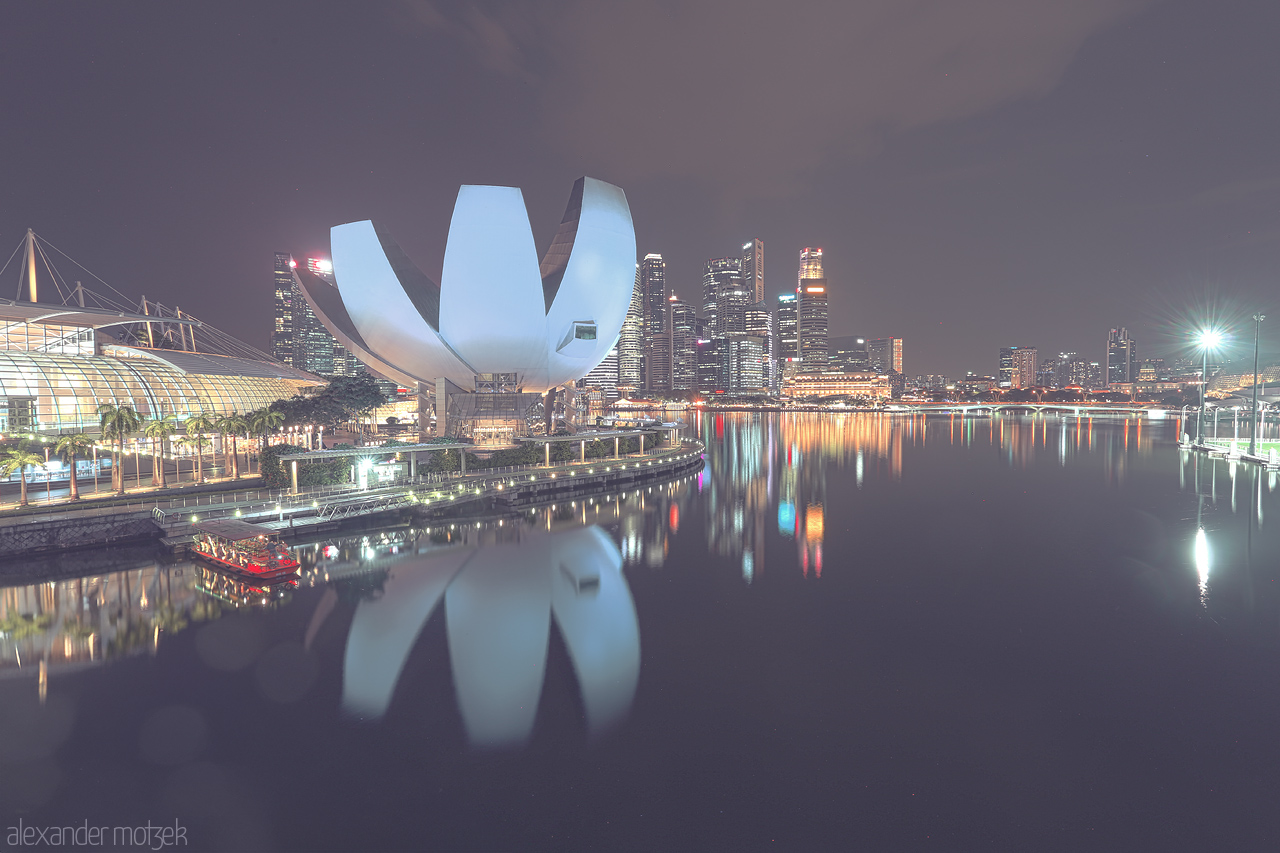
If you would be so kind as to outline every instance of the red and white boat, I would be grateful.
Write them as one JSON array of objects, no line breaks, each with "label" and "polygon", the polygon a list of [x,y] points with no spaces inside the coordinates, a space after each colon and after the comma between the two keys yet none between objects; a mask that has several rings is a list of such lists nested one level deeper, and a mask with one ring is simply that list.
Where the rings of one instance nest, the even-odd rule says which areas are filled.
[{"label": "red and white boat", "polygon": [[191,552],[197,557],[224,572],[260,584],[278,583],[296,578],[300,565],[272,528],[232,519],[224,519],[195,523]]}]

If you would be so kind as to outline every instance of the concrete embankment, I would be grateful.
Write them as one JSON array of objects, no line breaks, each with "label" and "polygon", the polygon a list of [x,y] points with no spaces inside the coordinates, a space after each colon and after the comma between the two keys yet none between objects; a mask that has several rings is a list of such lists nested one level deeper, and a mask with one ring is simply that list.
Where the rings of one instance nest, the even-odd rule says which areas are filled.
[{"label": "concrete embankment", "polygon": [[153,540],[159,537],[161,530],[147,510],[127,510],[113,511],[105,509],[91,514],[68,513],[64,515],[46,514],[28,519],[15,519],[0,527],[0,559],[27,555],[46,554],[82,548],[109,546],[123,543]]},{"label": "concrete embankment", "polygon": [[[69,509],[0,520],[0,560],[155,540],[177,555],[189,541],[195,514],[202,520],[230,516],[272,527],[286,536],[328,531],[350,526],[374,524],[396,517],[424,522],[466,511],[507,511],[561,498],[632,489],[642,484],[682,476],[702,468],[701,445],[689,441],[675,452],[500,473],[482,471],[468,477],[433,485],[413,484],[365,491],[349,489],[340,494],[324,495],[245,494],[228,493],[224,501],[212,500],[181,509],[131,506]],[[0,564],[0,574],[8,573]]]}]

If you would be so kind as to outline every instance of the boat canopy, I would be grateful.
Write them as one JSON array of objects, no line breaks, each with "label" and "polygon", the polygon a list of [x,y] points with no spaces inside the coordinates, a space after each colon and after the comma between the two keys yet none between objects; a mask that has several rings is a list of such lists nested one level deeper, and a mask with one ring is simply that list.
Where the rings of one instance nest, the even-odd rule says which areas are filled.
[{"label": "boat canopy", "polygon": [[193,525],[196,530],[214,536],[230,541],[235,542],[262,537],[270,538],[276,536],[276,531],[271,528],[233,519],[221,519],[199,522]]}]

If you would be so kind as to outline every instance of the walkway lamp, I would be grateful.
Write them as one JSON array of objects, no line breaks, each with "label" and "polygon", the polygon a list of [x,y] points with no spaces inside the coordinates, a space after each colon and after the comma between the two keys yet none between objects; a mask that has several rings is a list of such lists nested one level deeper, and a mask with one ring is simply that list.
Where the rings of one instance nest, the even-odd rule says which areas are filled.
[{"label": "walkway lamp", "polygon": [[1266,319],[1265,314],[1257,313],[1253,315],[1255,323],[1254,361],[1251,420],[1251,426],[1249,452],[1250,456],[1256,456],[1257,448],[1257,435],[1259,427],[1258,381],[1259,371],[1259,339],[1261,322]]},{"label": "walkway lamp", "polygon": [[1202,377],[1200,407],[1197,428],[1198,435],[1197,444],[1203,446],[1205,438],[1204,424],[1206,405],[1207,381],[1207,357],[1210,349],[1215,349],[1223,342],[1223,336],[1221,332],[1215,329],[1204,329],[1197,337],[1197,344],[1201,347],[1203,356],[1202,367]]}]

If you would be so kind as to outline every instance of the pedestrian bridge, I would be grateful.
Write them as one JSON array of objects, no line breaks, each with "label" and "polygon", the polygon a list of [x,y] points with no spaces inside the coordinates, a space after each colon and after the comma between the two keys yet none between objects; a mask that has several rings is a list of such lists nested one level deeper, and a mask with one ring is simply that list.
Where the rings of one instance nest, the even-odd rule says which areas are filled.
[{"label": "pedestrian bridge", "polygon": [[892,404],[885,406],[886,411],[917,413],[929,412],[971,414],[992,413],[1003,411],[1028,411],[1037,413],[1054,412],[1077,417],[1104,414],[1119,414],[1135,416],[1162,417],[1170,410],[1149,404],[1133,403],[1021,402],[955,403],[944,402],[934,403],[921,402]]}]

